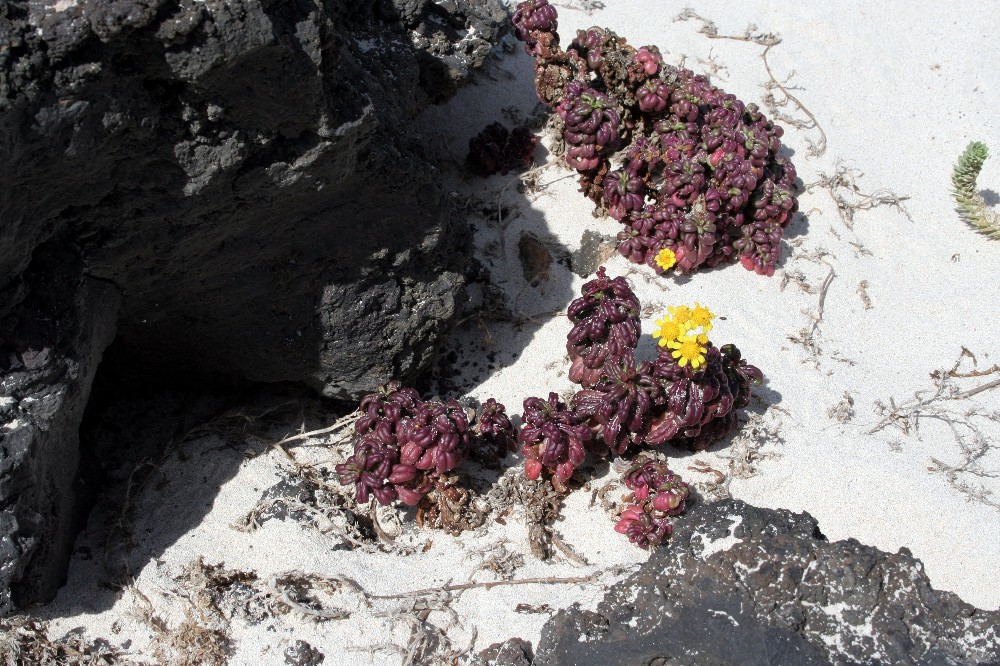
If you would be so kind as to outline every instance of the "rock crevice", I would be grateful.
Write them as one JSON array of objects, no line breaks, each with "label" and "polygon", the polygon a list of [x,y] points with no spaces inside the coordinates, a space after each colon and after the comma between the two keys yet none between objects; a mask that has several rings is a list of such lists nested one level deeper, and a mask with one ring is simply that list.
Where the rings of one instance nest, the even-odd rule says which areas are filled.
[{"label": "rock crevice", "polygon": [[[506,11],[499,0],[398,1],[304,0],[9,0],[0,6],[0,257],[3,451],[0,591],[12,590],[25,603],[50,596],[71,529],[79,420],[97,363],[121,385],[303,383],[331,398],[353,398],[392,378],[409,379],[428,368],[461,303],[469,233],[451,211],[437,170],[412,130],[412,119],[426,104],[446,100],[483,63],[501,34]],[[27,397],[18,372],[34,363],[46,369],[33,380],[52,408],[21,429]],[[59,322],[53,336],[36,329],[41,321]],[[43,262],[54,247],[63,261]]]}]

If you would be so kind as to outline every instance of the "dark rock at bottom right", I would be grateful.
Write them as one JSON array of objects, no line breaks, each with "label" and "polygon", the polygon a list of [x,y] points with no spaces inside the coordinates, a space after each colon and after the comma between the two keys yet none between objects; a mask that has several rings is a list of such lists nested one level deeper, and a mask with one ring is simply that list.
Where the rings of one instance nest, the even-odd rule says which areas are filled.
[{"label": "dark rock at bottom right", "polygon": [[[921,564],[906,548],[893,555],[850,539],[828,543],[812,516],[754,507],[740,501],[728,500],[711,504],[699,504],[675,522],[674,535],[637,572],[609,591],[594,612],[572,607],[553,616],[545,626],[531,666],[647,665],[652,666],[738,664],[742,665],[829,664],[1000,664],[1000,611],[984,611],[967,604],[952,593],[933,590]],[[503,666],[501,658],[484,652],[481,663]]]}]

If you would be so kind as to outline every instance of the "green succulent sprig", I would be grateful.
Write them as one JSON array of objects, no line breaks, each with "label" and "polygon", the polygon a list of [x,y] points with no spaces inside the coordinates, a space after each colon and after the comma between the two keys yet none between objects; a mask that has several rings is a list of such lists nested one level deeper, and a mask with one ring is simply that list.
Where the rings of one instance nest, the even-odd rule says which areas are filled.
[{"label": "green succulent sprig", "polygon": [[978,231],[995,240],[1000,240],[1000,215],[991,210],[977,190],[977,179],[988,154],[987,146],[983,142],[972,141],[960,156],[952,174],[953,196],[956,200],[961,217]]}]

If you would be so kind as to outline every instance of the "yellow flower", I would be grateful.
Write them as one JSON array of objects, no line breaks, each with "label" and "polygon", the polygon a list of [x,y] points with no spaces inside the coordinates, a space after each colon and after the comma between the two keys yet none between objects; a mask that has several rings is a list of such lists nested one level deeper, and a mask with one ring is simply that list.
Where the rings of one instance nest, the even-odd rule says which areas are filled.
[{"label": "yellow flower", "polygon": [[676,254],[669,248],[662,248],[657,254],[655,258],[655,262],[662,270],[666,271],[673,267],[677,262]]},{"label": "yellow flower", "polygon": [[712,330],[712,321],[715,316],[709,309],[695,302],[695,306],[691,313],[691,323],[695,326],[701,326],[705,332]]},{"label": "yellow flower", "polygon": [[677,321],[670,317],[664,317],[656,322],[656,328],[652,333],[652,338],[660,338],[659,342],[659,346],[667,346],[669,342],[676,340],[681,335],[686,331]]},{"label": "yellow flower", "polygon": [[705,364],[705,355],[706,349],[699,338],[703,336],[689,335],[682,335],[676,340],[667,345],[674,350],[672,353],[673,358],[678,359],[678,363],[680,367],[685,367],[689,362],[693,369],[697,370],[700,367]]},{"label": "yellow flower", "polygon": [[683,306],[671,306],[668,308],[669,312],[673,315],[679,324],[688,324],[691,319],[692,310],[687,306],[681,305]]}]

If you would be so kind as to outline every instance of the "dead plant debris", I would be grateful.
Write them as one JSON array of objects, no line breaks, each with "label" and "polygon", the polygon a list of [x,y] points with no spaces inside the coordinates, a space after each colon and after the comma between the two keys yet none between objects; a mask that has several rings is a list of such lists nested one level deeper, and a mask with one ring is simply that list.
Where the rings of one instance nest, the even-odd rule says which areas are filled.
[{"label": "dead plant debris", "polygon": [[[932,456],[929,471],[943,474],[950,485],[971,500],[1000,509],[1000,501],[995,498],[992,491],[976,479],[1000,479],[1000,468],[996,468],[996,455],[1000,450],[996,437],[986,432],[988,424],[1000,424],[1000,411],[984,409],[966,402],[969,398],[1000,387],[1000,378],[966,389],[959,387],[954,380],[984,377],[1000,373],[1000,366],[995,365],[986,369],[979,369],[976,356],[963,346],[957,359],[950,369],[937,370],[929,374],[933,383],[932,388],[915,392],[911,399],[899,405],[891,396],[888,402],[876,401],[875,410],[883,418],[868,431],[871,435],[892,426],[906,436],[913,435],[919,438],[921,421],[927,419],[945,423],[958,448],[959,462],[953,465]],[[965,371],[959,370],[966,359],[973,364],[972,370]]]},{"label": "dead plant debris", "polygon": [[[764,47],[760,55],[768,78],[765,87],[764,104],[774,120],[803,131],[815,130],[817,134],[816,140],[806,138],[808,146],[807,156],[818,157],[826,152],[827,140],[825,132],[813,112],[807,108],[803,102],[791,92],[790,80],[796,75],[794,71],[790,72],[784,81],[778,81],[767,57],[771,50],[782,42],[779,34],[760,31],[756,24],[750,24],[741,35],[720,35],[718,27],[714,22],[697,14],[692,8],[686,8],[674,18],[675,22],[693,20],[701,23],[700,33],[711,39],[723,39],[750,43]],[[791,115],[785,110],[789,108],[800,116]]]}]

